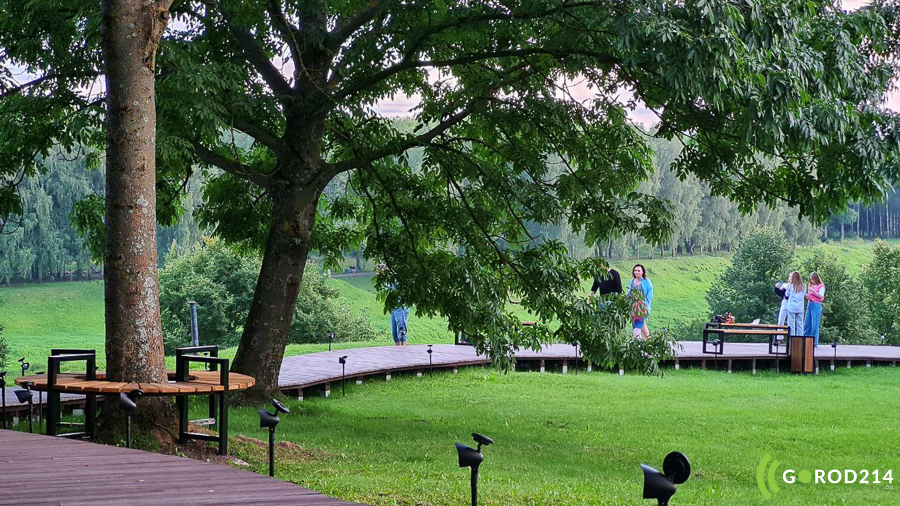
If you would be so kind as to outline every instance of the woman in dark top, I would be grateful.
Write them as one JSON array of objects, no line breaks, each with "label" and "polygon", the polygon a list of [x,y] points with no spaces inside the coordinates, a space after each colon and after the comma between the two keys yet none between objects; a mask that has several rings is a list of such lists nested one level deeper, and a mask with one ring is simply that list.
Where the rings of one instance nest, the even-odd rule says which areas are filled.
[{"label": "woman in dark top", "polygon": [[623,291],[620,275],[618,271],[610,267],[608,269],[609,276],[602,280],[596,277],[591,289],[591,296],[593,296],[599,291],[600,296],[616,293],[622,293]]}]

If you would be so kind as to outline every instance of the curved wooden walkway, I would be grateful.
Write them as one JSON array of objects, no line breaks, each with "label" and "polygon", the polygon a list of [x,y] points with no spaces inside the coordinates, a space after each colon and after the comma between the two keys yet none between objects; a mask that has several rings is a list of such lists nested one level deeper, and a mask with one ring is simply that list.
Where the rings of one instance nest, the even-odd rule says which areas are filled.
[{"label": "curved wooden walkway", "polygon": [[[401,347],[388,346],[342,349],[332,351],[285,357],[280,371],[279,386],[281,390],[302,398],[304,388],[324,386],[328,395],[331,383],[342,381],[342,369],[339,358],[346,356],[346,379],[361,382],[364,377],[382,375],[389,380],[392,373],[413,371],[420,372],[429,370],[428,345],[410,345]],[[774,367],[776,357],[768,353],[768,343],[726,343],[725,354],[717,357],[702,353],[702,341],[682,341],[674,362],[676,368],[685,365],[697,365],[704,368],[712,364],[731,371],[733,364],[755,372],[757,368]],[[895,365],[900,361],[900,347],[876,346],[839,345],[836,350],[825,344],[816,349],[815,359],[818,367],[830,368],[833,360],[837,367],[878,364]],[[544,347],[540,352],[526,350],[516,353],[517,362],[531,364],[542,371],[552,363],[565,373],[570,367],[589,368],[576,353],[576,347],[566,344],[552,344]],[[460,367],[489,364],[490,360],[475,353],[474,347],[440,344],[433,346],[432,361],[434,369],[456,369]],[[783,354],[779,359],[787,361]]]},{"label": "curved wooden walkway", "polygon": [[0,486],[0,505],[93,506],[99,504],[126,504],[133,506],[174,504],[264,506],[349,506],[355,504],[328,497],[313,491],[257,473],[191,459],[21,432],[0,430],[0,466],[3,470],[3,480]]}]

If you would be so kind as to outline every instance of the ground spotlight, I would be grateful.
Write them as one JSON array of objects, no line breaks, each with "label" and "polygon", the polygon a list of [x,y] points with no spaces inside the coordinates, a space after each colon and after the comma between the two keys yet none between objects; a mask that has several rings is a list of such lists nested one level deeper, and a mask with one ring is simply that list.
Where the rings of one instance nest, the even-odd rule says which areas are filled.
[{"label": "ground spotlight", "polygon": [[21,376],[24,376],[26,372],[30,367],[30,363],[25,361],[26,356],[25,358],[24,356],[17,360],[20,364],[21,370]]},{"label": "ground spotlight", "polygon": [[275,412],[271,413],[264,409],[258,409],[260,420],[260,428],[269,428],[269,475],[274,477],[274,455],[275,429],[280,421],[277,413],[290,413],[289,409],[282,403],[276,399],[272,399],[272,403],[275,408]]},{"label": "ground spotlight", "polygon": [[329,331],[328,334],[328,351],[332,351],[332,344],[334,340],[335,335],[333,331]]},{"label": "ground spotlight", "polygon": [[676,493],[677,485],[686,482],[690,475],[690,463],[686,456],[678,452],[671,452],[665,458],[663,464],[663,472],[661,473],[652,467],[642,464],[640,466],[644,475],[643,499],[656,499],[659,506],[667,506],[669,499]]},{"label": "ground spotlight", "polygon": [[429,359],[429,375],[433,376],[433,365],[432,361],[433,345],[429,344],[428,346],[427,344],[427,351]]},{"label": "ground spotlight", "polygon": [[483,455],[481,451],[482,446],[493,444],[493,440],[485,436],[473,432],[472,436],[474,440],[478,444],[476,450],[460,443],[455,443],[458,454],[459,467],[467,467],[471,468],[471,501],[472,506],[477,506],[477,490],[478,470],[483,460]]},{"label": "ground spotlight", "polygon": [[136,404],[139,399],[143,397],[144,392],[140,389],[136,389],[126,394],[125,392],[120,392],[119,405],[125,412],[126,416],[126,444],[127,448],[131,448],[131,412],[137,407]]},{"label": "ground spotlight", "polygon": [[339,358],[339,362],[342,366],[342,396],[346,396],[346,389],[345,374],[346,362],[347,356],[343,356]]},{"label": "ground spotlight", "polygon": [[28,404],[28,412],[29,432],[33,432],[33,419],[32,415],[33,409],[33,393],[30,389],[32,382],[25,382],[21,385],[27,389],[23,390],[17,390],[14,392],[19,402]]}]

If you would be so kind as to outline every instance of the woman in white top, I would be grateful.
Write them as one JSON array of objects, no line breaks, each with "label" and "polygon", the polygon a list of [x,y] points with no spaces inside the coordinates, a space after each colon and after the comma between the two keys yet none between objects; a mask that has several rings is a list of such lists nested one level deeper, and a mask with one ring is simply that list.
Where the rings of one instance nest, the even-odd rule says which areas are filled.
[{"label": "woman in white top", "polygon": [[786,288],[785,296],[787,299],[786,311],[787,309],[787,324],[789,328],[789,334],[793,336],[798,336],[803,335],[804,305],[806,293],[806,288],[798,271],[793,271],[790,276],[790,281]]}]

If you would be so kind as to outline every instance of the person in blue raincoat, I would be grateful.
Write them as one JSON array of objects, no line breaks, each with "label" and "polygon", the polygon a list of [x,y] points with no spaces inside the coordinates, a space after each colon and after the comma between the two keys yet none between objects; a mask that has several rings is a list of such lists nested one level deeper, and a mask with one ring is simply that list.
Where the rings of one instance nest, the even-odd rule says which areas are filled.
[{"label": "person in blue raincoat", "polygon": [[[408,344],[408,330],[409,308],[403,305],[399,306],[390,311],[391,329],[392,336],[395,346],[402,346]],[[388,269],[385,265],[380,265],[376,268],[380,271]],[[388,288],[392,290],[396,290],[396,284],[391,284]]]},{"label": "person in blue raincoat", "polygon": [[654,294],[652,284],[646,275],[646,268],[641,264],[637,264],[633,267],[632,274],[632,279],[629,285],[628,291],[626,297],[631,293],[633,289],[639,289],[643,294],[643,300],[646,312],[640,320],[635,321],[635,329],[641,328],[641,333],[645,339],[649,338],[649,329],[647,322],[651,312],[651,305]]}]

